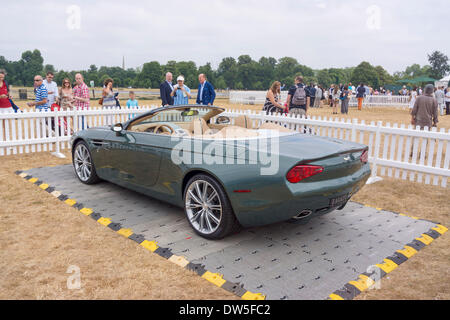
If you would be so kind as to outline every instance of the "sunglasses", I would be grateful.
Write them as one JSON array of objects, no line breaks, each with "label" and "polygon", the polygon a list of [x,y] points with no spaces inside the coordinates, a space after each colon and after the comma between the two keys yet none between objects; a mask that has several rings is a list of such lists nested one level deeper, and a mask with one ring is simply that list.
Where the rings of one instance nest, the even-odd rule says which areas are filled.
[{"label": "sunglasses", "polygon": [[41,80],[36,80],[36,79],[33,81],[38,82],[43,81]]}]

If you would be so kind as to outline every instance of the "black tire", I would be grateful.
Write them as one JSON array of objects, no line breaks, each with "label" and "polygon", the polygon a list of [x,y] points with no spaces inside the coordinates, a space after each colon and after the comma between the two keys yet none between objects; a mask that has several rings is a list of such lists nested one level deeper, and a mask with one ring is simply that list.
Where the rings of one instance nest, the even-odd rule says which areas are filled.
[{"label": "black tire", "polygon": [[[72,151],[72,161],[75,173],[77,177],[83,184],[92,185],[97,183],[101,181],[101,180],[96,173],[95,167],[93,162],[91,153],[89,148],[85,141],[79,141],[75,146]],[[78,168],[80,167],[80,163],[79,156],[75,153],[80,152],[83,150],[83,154],[87,154],[88,158],[85,163],[89,162],[90,170],[89,174],[86,174],[84,178],[83,175]]]},{"label": "black tire", "polygon": [[[202,237],[207,239],[214,240],[222,239],[227,236],[238,232],[241,227],[236,218],[227,195],[222,186],[213,178],[205,174],[198,174],[191,178],[188,182],[184,191],[184,207],[187,220],[195,232]],[[213,232],[202,232],[196,222],[193,222],[191,219],[198,211],[193,213],[193,211],[198,209],[188,209],[188,203],[191,203],[189,197],[192,200],[191,194],[187,192],[192,191],[191,187],[195,188],[196,184],[202,184],[204,181],[209,185],[208,190],[214,190],[217,194],[220,201],[211,200],[214,202],[211,208],[221,205],[221,212],[220,221]],[[205,213],[204,221],[206,221],[210,215],[209,213]],[[216,223],[212,219],[211,222]],[[193,193],[198,196],[196,192]],[[210,211],[208,212],[212,213],[214,212]],[[217,218],[217,211],[216,216]]]}]

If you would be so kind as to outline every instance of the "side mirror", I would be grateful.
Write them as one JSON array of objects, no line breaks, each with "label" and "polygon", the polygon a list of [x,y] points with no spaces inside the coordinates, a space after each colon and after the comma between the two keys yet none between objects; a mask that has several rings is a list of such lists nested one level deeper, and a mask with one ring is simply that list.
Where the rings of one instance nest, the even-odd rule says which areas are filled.
[{"label": "side mirror", "polygon": [[123,130],[123,125],[120,123],[118,123],[116,124],[111,127],[112,131],[113,131],[117,134],[119,135]]}]

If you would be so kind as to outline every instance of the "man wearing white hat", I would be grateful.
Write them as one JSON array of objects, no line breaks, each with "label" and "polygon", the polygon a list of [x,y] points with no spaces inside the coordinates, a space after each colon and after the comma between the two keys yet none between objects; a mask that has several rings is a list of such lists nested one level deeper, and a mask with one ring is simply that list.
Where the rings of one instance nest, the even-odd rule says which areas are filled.
[{"label": "man wearing white hat", "polygon": [[180,105],[185,105],[189,104],[189,98],[191,98],[190,89],[190,88],[185,85],[184,84],[184,77],[180,75],[177,79],[177,85],[174,86],[174,90],[172,91],[171,96],[174,97],[174,104],[175,106]]}]

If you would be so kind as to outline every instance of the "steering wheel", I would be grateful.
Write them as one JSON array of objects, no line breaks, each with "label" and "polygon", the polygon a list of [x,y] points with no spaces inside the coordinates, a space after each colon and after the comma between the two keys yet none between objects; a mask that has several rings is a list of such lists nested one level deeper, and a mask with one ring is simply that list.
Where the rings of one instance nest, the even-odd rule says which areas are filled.
[{"label": "steering wheel", "polygon": [[172,135],[174,133],[174,129],[168,125],[166,124],[161,124],[154,129],[154,133],[159,134],[167,134]]}]

